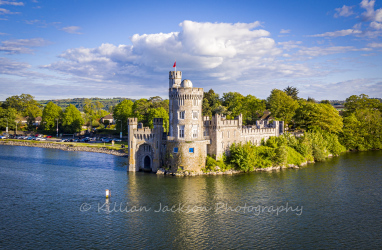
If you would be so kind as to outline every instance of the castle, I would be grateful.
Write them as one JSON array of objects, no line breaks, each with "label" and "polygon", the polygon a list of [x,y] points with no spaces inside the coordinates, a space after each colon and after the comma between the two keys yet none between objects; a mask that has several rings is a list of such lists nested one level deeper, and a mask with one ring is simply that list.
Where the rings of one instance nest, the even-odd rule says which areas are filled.
[{"label": "castle", "polygon": [[202,118],[203,88],[194,88],[190,80],[182,80],[182,71],[169,71],[169,129],[168,134],[164,132],[163,123],[163,118],[155,118],[153,122],[154,125],[153,130],[138,123],[137,118],[128,118],[128,129],[129,171],[140,171],[140,170],[156,172],[160,167],[167,167],[170,171],[175,172],[180,168],[186,171],[200,171],[205,165],[207,154],[214,155],[218,158],[229,151],[229,147],[234,143],[241,143],[250,142],[255,145],[259,145],[262,139],[266,140],[271,136],[280,136],[283,132],[283,121],[274,121],[271,125],[265,120],[257,121],[255,126],[243,126],[242,115],[240,115],[233,120],[226,120],[225,117],[217,114],[210,119],[208,116]]}]

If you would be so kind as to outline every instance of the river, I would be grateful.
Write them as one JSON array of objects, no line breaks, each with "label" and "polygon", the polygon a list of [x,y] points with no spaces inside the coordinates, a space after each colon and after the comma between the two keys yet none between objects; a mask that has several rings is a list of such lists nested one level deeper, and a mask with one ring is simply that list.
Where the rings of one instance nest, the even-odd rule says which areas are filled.
[{"label": "river", "polygon": [[[377,249],[382,247],[382,151],[347,153],[320,163],[310,164],[300,169],[290,169],[277,172],[271,172],[216,176],[175,177],[143,173],[127,173],[127,158],[97,153],[73,152],[42,148],[7,146],[0,145],[0,248],[13,249],[91,248],[126,249],[243,249],[256,248],[313,249],[333,248],[337,249],[362,248]],[[111,199],[105,200],[105,189],[111,189]]]}]

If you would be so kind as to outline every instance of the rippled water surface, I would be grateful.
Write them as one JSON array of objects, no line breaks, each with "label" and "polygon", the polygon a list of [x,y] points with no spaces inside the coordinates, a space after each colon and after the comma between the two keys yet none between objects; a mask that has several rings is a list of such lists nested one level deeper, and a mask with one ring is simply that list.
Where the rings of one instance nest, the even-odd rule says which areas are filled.
[{"label": "rippled water surface", "polygon": [[[63,248],[67,249],[88,248],[202,249],[215,249],[282,248],[286,249],[359,248],[380,249],[382,244],[382,151],[348,153],[321,163],[311,164],[299,170],[286,170],[281,172],[244,174],[232,176],[169,177],[152,174],[126,172],[127,159],[103,154],[23,147],[0,146],[0,248],[15,249],[25,248],[34,249]],[[112,196],[109,202],[105,203],[105,189],[111,189]]]}]

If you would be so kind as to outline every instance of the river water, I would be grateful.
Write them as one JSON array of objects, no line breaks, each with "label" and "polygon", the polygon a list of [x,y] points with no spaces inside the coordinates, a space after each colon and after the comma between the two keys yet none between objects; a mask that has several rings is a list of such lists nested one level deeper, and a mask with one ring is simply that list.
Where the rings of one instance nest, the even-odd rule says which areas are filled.
[{"label": "river water", "polygon": [[[293,169],[269,173],[255,173],[225,176],[170,177],[144,173],[127,173],[126,158],[103,154],[83,152],[70,152],[52,149],[8,146],[0,146],[0,249],[47,249],[60,248],[71,249],[84,248],[183,249],[228,249],[273,248],[313,249],[333,248],[338,249],[361,248],[378,249],[382,248],[382,151],[347,153],[320,163],[311,164],[298,170]],[[105,200],[105,189],[111,189],[111,199]]]}]

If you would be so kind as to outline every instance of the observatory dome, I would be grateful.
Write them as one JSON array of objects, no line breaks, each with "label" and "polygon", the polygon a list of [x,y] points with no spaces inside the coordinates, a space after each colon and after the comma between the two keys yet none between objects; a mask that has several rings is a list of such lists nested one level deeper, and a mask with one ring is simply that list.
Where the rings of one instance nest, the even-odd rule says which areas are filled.
[{"label": "observatory dome", "polygon": [[181,86],[179,87],[188,88],[192,88],[193,86],[192,82],[190,80],[186,79],[181,82]]}]

